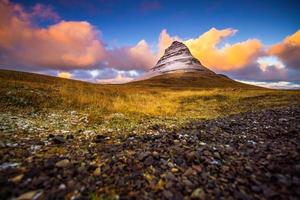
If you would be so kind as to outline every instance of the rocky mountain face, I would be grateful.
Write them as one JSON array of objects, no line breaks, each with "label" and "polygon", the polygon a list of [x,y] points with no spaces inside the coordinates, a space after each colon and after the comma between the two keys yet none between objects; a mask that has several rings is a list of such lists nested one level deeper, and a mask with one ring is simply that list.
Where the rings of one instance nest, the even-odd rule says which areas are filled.
[{"label": "rocky mountain face", "polygon": [[174,41],[165,51],[164,55],[160,58],[156,65],[152,68],[143,76],[139,79],[145,79],[160,75],[167,73],[182,72],[197,72],[203,74],[215,74],[214,72],[203,66],[199,60],[194,57],[193,56],[190,51],[186,45],[180,42],[176,41]]},{"label": "rocky mountain face", "polygon": [[200,61],[193,57],[191,53],[186,45],[180,42],[176,41],[174,41],[171,45],[171,46],[166,49],[164,54],[153,68],[151,68],[150,72],[152,71],[153,72],[158,71],[163,73],[164,72],[186,71],[200,71],[208,73],[214,73],[208,69],[201,64]]}]

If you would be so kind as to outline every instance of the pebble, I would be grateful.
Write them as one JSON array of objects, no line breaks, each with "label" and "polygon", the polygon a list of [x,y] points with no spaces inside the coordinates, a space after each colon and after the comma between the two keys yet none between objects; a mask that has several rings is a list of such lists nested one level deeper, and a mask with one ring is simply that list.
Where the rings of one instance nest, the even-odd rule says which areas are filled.
[{"label": "pebble", "polygon": [[143,152],[138,155],[138,159],[141,161],[145,159],[145,158],[151,154],[150,152]]},{"label": "pebble", "polygon": [[60,190],[65,190],[66,189],[66,185],[64,184],[60,184],[59,189]]},{"label": "pebble", "polygon": [[9,181],[14,182],[12,183],[17,183],[21,181],[24,176],[24,174],[19,174],[21,175],[18,175],[9,179]]},{"label": "pebble", "polygon": [[[83,131],[70,130],[66,127],[54,129],[52,138],[57,136],[64,137],[56,133],[64,133],[68,139],[68,134],[76,133],[76,139],[59,146],[49,144],[39,143],[44,140],[51,141],[47,131],[38,131],[37,135],[32,134],[20,135],[2,135],[5,143],[18,143],[20,148],[0,148],[5,152],[1,160],[6,162],[0,163],[1,183],[0,195],[2,199],[10,199],[14,198],[11,194],[21,194],[31,190],[35,191],[41,186],[45,188],[40,199],[87,199],[89,194],[101,194],[122,199],[246,199],[268,199],[272,198],[285,199],[294,199],[299,196],[300,179],[299,174],[300,165],[296,162],[299,157],[298,131],[300,115],[300,108],[296,107],[284,108],[253,112],[249,112],[232,116],[204,121],[194,121],[191,125],[187,124],[184,128],[175,127],[171,130],[162,131],[162,126],[158,131],[136,132],[129,139],[119,129],[120,135],[107,134],[106,130],[98,131],[93,130],[88,134],[84,134],[85,126],[80,127]],[[290,120],[278,125],[278,119],[283,117]],[[101,145],[94,142],[97,134],[100,135]],[[37,153],[31,154],[37,145],[40,146]],[[22,163],[22,167],[18,165],[10,165],[18,162]],[[104,139],[102,132],[108,135]],[[194,126],[198,130],[190,130]],[[109,141],[105,139],[110,136]]]},{"label": "pebble", "polygon": [[164,197],[168,199],[172,199],[173,195],[172,192],[168,191],[169,190],[164,190],[163,193]]},{"label": "pebble", "polygon": [[173,173],[177,173],[179,170],[176,168],[172,168],[171,171]]},{"label": "pebble", "polygon": [[42,197],[43,191],[41,190],[37,190],[33,191],[30,191],[23,194],[16,198],[18,199],[15,200],[36,200],[40,199],[41,195]]},{"label": "pebble", "polygon": [[102,168],[98,167],[94,170],[93,175],[96,176],[100,176],[101,174],[101,169]]},{"label": "pebble", "polygon": [[61,136],[56,136],[52,138],[52,142],[56,144],[63,144],[67,141]]},{"label": "pebble", "polygon": [[144,161],[144,164],[147,165],[152,165],[154,161],[153,157],[152,156],[148,156]]},{"label": "pebble", "polygon": [[64,168],[69,166],[70,165],[70,161],[68,159],[64,159],[62,160],[61,160],[57,162],[56,162],[55,166],[57,167]]},{"label": "pebble", "polygon": [[195,199],[204,200],[205,198],[205,193],[203,189],[202,188],[198,188],[194,190],[191,195],[191,199]]}]

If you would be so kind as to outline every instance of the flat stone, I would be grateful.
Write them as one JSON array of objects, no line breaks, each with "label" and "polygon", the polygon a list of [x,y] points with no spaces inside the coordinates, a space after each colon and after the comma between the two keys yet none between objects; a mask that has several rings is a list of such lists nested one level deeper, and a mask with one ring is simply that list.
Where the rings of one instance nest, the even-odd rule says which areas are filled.
[{"label": "flat stone", "polygon": [[70,161],[68,159],[64,159],[64,160],[59,161],[54,165],[57,167],[64,168],[69,166],[70,165]]}]

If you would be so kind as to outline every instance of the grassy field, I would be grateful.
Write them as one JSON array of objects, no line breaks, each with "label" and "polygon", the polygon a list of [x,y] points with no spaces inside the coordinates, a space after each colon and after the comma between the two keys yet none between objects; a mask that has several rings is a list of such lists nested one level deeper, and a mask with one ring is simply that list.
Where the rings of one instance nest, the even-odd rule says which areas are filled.
[{"label": "grassy field", "polygon": [[185,87],[176,85],[172,87],[166,87],[166,85],[160,85],[148,83],[139,84],[137,83],[125,85],[102,85],[33,74],[0,70],[0,112],[27,113],[34,113],[61,112],[73,110],[79,112],[88,114],[89,124],[102,125],[109,128],[116,128],[124,130],[130,130],[134,129],[140,125],[148,122],[152,125],[159,124],[164,124],[168,126],[180,126],[193,120],[204,119],[210,119],[247,111],[295,104],[299,104],[300,100],[300,91],[271,90],[241,85],[225,87],[194,87],[191,83]]}]

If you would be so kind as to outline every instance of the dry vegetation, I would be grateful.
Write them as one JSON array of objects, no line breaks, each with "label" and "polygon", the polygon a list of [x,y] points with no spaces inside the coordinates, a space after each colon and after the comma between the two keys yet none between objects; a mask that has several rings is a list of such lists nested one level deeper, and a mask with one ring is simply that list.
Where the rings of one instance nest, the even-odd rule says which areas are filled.
[{"label": "dry vegetation", "polygon": [[[187,87],[168,87],[142,84],[120,85],[99,85],[70,80],[38,75],[0,70],[0,98],[1,112],[11,111],[9,112],[36,113],[54,111],[64,111],[75,110],[81,112],[88,113],[90,123],[100,124],[107,120],[110,127],[126,128],[127,124],[133,127],[143,121],[154,121],[154,123],[174,123],[178,125],[196,119],[207,119],[219,117],[251,110],[255,110],[277,106],[281,106],[300,103],[300,91],[269,90],[257,88],[243,89],[239,87],[231,88],[202,88],[189,86]],[[123,115],[122,120],[113,116]]]}]

